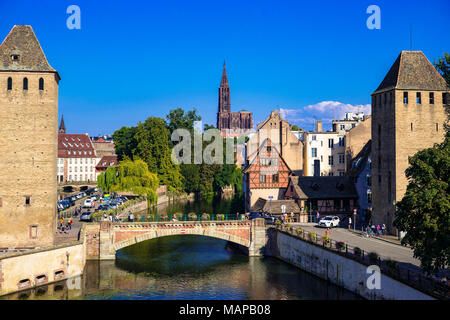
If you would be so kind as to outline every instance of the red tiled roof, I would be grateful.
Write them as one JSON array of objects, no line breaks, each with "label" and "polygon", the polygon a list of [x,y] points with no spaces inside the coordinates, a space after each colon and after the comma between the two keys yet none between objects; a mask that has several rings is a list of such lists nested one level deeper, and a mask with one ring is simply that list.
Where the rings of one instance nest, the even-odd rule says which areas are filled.
[{"label": "red tiled roof", "polygon": [[60,133],[58,136],[58,158],[95,158],[96,156],[95,150],[93,145],[90,139],[87,135],[83,134],[69,134]]},{"label": "red tiled roof", "polygon": [[100,170],[108,168],[110,166],[117,166],[118,163],[117,156],[103,156],[99,162],[98,163],[96,167],[97,170]]}]

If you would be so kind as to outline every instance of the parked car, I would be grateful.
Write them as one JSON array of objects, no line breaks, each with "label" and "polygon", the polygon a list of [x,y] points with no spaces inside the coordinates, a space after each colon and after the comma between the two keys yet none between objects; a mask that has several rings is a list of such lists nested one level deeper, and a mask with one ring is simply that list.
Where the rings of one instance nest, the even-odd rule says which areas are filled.
[{"label": "parked car", "polygon": [[340,221],[339,217],[335,216],[326,216],[319,221],[319,226],[321,227],[325,227],[329,228],[336,227],[338,226]]},{"label": "parked car", "polygon": [[103,204],[101,205],[96,209],[94,210],[97,211],[106,211],[112,208],[108,205],[110,204]]},{"label": "parked car", "polygon": [[80,221],[90,222],[92,221],[91,216],[92,212],[86,211],[88,212],[83,212],[80,216]]},{"label": "parked car", "polygon": [[258,212],[251,212],[248,217],[250,221],[251,220],[257,218],[263,218],[262,213]]},{"label": "parked car", "polygon": [[83,205],[84,208],[91,208],[95,207],[95,202],[90,199],[86,199]]}]

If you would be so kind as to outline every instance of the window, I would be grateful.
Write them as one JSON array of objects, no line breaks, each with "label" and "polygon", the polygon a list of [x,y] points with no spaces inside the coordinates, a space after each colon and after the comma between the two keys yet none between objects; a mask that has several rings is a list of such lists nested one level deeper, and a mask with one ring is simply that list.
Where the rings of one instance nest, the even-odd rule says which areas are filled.
[{"label": "window", "polygon": [[439,130],[439,126],[437,122],[436,124],[436,130],[438,133]]},{"label": "window", "polygon": [[7,80],[7,90],[10,90],[8,91],[12,90],[12,79],[10,76]]},{"label": "window", "polygon": [[403,102],[404,104],[408,104],[408,92],[404,92],[403,95]]},{"label": "window", "polygon": [[316,141],[316,135],[312,135],[311,138],[312,141]]},{"label": "window", "polygon": [[367,200],[370,205],[372,202],[372,194],[369,190],[367,193]]},{"label": "window", "polygon": [[411,126],[411,131],[413,131],[413,123],[411,121],[410,128]]},{"label": "window", "polygon": [[344,154],[339,154],[339,159],[338,160],[340,164],[343,164],[345,160],[344,158]]},{"label": "window", "polygon": [[271,146],[267,146],[266,151],[267,149],[267,153],[270,153],[271,151]]},{"label": "window", "polygon": [[334,161],[333,156],[329,156],[328,158],[329,162],[328,160],[329,165],[331,165],[331,167],[334,163]]},{"label": "window", "polygon": [[332,150],[334,143],[334,139],[328,139],[328,144],[329,148],[331,148]]},{"label": "window", "polygon": [[0,207],[2,207],[2,198],[0,198]]},{"label": "window", "polygon": [[265,183],[266,181],[266,175],[262,174],[260,174],[260,183]]},{"label": "window", "polygon": [[343,171],[338,171],[339,175],[340,176],[344,176],[345,172]]},{"label": "window", "polygon": [[416,104],[421,104],[421,94],[422,93],[418,92],[416,94]]},{"label": "window", "polygon": [[40,91],[44,90],[44,80],[45,79],[41,78],[39,80],[39,90],[42,90]]},{"label": "window", "polygon": [[340,147],[345,146],[345,137],[339,137],[339,145]]},{"label": "window", "polygon": [[442,93],[442,100],[444,105],[447,104],[449,104],[448,99],[448,93]]},{"label": "window", "polygon": [[31,226],[30,227],[30,238],[35,239],[38,237],[38,226],[34,225],[33,225]]},{"label": "window", "polygon": [[25,77],[23,80],[23,90],[28,90],[28,79]]},{"label": "window", "polygon": [[435,93],[431,92],[429,94],[429,104],[434,104],[434,94]]},{"label": "window", "polygon": [[272,182],[274,183],[278,183],[279,182],[279,178],[278,174],[273,174],[272,177]]},{"label": "window", "polygon": [[312,157],[317,157],[317,148],[313,148],[311,149],[312,153]]},{"label": "window", "polygon": [[333,172],[329,172],[328,176],[333,176],[334,175]]},{"label": "window", "polygon": [[30,206],[31,204],[31,197],[29,196],[25,196],[25,206]]},{"label": "window", "polygon": [[345,125],[340,125],[340,130],[345,130]]},{"label": "window", "polygon": [[367,177],[366,175],[366,181],[368,187],[369,185],[369,188],[372,184],[372,177],[368,175]]},{"label": "window", "polygon": [[20,56],[16,54],[15,54],[11,55],[11,57],[12,61],[16,61],[15,62],[20,60]]}]

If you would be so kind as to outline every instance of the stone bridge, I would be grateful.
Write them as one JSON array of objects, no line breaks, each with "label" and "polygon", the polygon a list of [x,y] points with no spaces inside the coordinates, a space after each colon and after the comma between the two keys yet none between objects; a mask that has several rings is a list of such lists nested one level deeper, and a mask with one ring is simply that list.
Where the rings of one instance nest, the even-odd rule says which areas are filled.
[{"label": "stone bridge", "polygon": [[179,235],[197,235],[216,238],[232,242],[247,248],[249,256],[261,256],[263,248],[266,242],[266,235],[264,219],[252,219],[254,220],[201,221],[159,222],[132,222],[114,223],[107,221],[103,221],[95,226],[91,225],[86,234],[87,244],[87,258],[105,260],[115,259],[116,251],[140,242],[160,237]]}]

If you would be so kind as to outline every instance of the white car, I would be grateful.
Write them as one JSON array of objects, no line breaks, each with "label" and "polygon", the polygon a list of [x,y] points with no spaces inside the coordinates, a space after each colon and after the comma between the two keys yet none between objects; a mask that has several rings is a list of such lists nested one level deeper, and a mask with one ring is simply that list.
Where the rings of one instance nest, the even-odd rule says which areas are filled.
[{"label": "white car", "polygon": [[95,207],[95,202],[90,199],[86,199],[84,203],[83,207],[87,208],[91,208]]},{"label": "white car", "polygon": [[340,221],[339,217],[335,216],[326,216],[319,221],[319,226],[321,227],[325,227],[329,228],[336,227],[338,226]]}]

